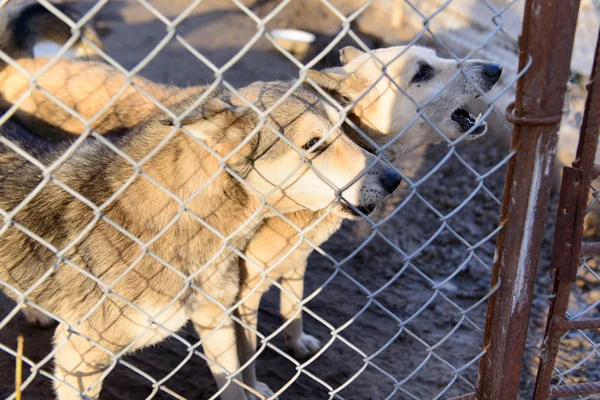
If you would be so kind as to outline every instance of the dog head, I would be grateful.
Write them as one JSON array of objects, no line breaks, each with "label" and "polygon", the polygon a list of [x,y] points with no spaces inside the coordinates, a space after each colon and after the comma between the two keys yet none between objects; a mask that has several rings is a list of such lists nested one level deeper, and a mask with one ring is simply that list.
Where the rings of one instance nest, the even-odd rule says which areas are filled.
[{"label": "dog head", "polygon": [[[478,121],[468,110],[468,103],[492,89],[500,77],[503,68],[498,64],[482,60],[470,60],[460,64],[456,61],[437,57],[433,50],[417,46],[403,47],[399,46],[375,50],[368,54],[353,47],[347,47],[341,50],[342,67],[321,71],[309,71],[307,75],[342,104],[354,103],[352,115],[363,129],[378,142],[385,143],[398,133],[403,132],[394,146],[396,153],[404,154],[422,145],[439,142],[443,139],[430,124],[427,119],[448,138],[454,139],[466,134],[472,139],[482,135],[487,129],[485,121]],[[419,110],[424,117],[417,117]]]},{"label": "dog head", "polygon": [[261,111],[270,110],[264,121],[250,108],[235,104],[237,100],[219,98],[211,99],[190,116],[182,119],[181,123],[190,133],[203,141],[224,160],[228,166],[245,180],[248,193],[260,196],[278,211],[284,213],[305,209],[316,210],[327,209],[331,204],[333,213],[351,219],[361,213],[368,214],[400,184],[401,177],[395,170],[354,143],[335,123],[339,118],[338,113],[314,94],[302,87],[289,94],[290,85],[282,82],[258,82],[239,91]]}]

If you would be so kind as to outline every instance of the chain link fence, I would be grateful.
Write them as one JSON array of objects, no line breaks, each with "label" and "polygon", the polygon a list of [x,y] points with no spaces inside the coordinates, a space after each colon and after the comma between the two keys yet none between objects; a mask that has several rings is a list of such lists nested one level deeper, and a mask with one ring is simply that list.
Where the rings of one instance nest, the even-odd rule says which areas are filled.
[{"label": "chain link fence", "polygon": [[[72,33],[56,54],[34,71],[3,50],[0,57],[9,71],[27,82],[27,90],[10,94],[11,86],[2,86],[2,97],[14,96],[0,118],[0,145],[37,171],[39,182],[15,207],[0,210],[4,219],[0,235],[19,234],[53,254],[53,261],[35,281],[24,289],[4,277],[0,284],[16,304],[3,297],[0,327],[1,370],[0,395],[8,399],[52,397],[50,385],[70,388],[60,395],[95,398],[102,385],[101,398],[235,398],[272,396],[249,373],[255,366],[257,375],[279,398],[450,398],[474,392],[482,347],[487,302],[501,284],[490,285],[505,171],[516,152],[507,148],[504,108],[514,95],[515,83],[532,64],[517,72],[517,46],[511,28],[520,23],[519,1],[377,1],[315,1],[305,5],[289,0],[277,3],[234,0],[229,4],[204,1],[171,4],[141,0],[114,4],[103,0],[78,6],[84,10],[76,18],[48,0],[36,2],[62,22]],[[250,138],[225,155],[219,152],[188,130],[184,120],[212,100],[216,93],[226,93],[231,102],[249,109],[258,121],[248,139],[264,128],[303,161],[285,172],[282,183],[304,170],[310,171],[340,196],[302,224],[268,201],[278,188],[257,195],[260,206],[229,232],[220,232],[190,206],[218,176],[197,187],[184,199],[161,178],[146,171],[150,162],[182,134],[216,160],[218,174],[226,174],[249,192],[257,192],[229,162]],[[324,138],[332,137],[343,124],[373,153],[377,162],[401,175],[403,183],[374,216],[355,208],[362,220],[345,224],[330,241],[315,238],[349,189],[377,165],[374,161],[365,171],[340,187],[274,122],[272,115],[306,86],[336,116]],[[370,52],[365,33],[374,26],[419,27],[390,60],[371,53],[371,60],[383,71],[361,94],[349,99],[337,97],[310,72],[347,40],[360,50]],[[44,76],[83,46],[118,80],[106,100],[90,114],[81,103],[69,104],[62,95],[40,84]],[[58,156],[50,160],[13,137],[32,95],[43,99],[80,129]],[[169,117],[174,126],[147,154],[130,155],[118,140],[112,140],[102,124],[118,113],[123,98],[135,94],[141,101],[134,106]],[[56,246],[55,239],[36,232],[19,217],[37,203],[49,184],[84,205],[89,215],[73,239]],[[108,216],[111,205],[140,179],[163,193],[177,210],[163,226],[140,237]],[[85,196],[60,175],[65,164],[85,153],[90,141],[130,170],[119,189],[104,195],[101,202]],[[427,44],[458,65],[455,72],[428,97],[416,100],[388,69],[419,44]],[[381,140],[354,118],[353,107],[383,79],[388,79],[396,96],[409,99],[416,112],[399,130]],[[468,141],[479,122],[460,135],[450,135],[425,112],[462,78],[478,91],[481,121],[488,120],[488,132],[475,142]],[[190,272],[155,252],[155,244],[185,217],[212,234],[221,245]],[[110,280],[92,273],[81,256],[73,257],[74,251],[101,224],[138,250],[131,263]],[[311,8],[326,15],[332,28],[326,43],[307,59],[291,52],[273,34],[271,25],[286,25],[277,18]],[[31,298],[62,268],[78,272],[75,282],[92,286],[102,294],[76,318],[46,309]],[[145,308],[117,289],[129,274],[136,274],[146,257],[177,281],[178,289],[161,307]],[[224,304],[196,280],[208,269],[231,258],[240,259],[254,278],[253,286],[241,287],[237,298]],[[192,94],[145,80],[164,73],[163,83],[171,78],[160,57],[184,53],[211,81],[180,110],[172,101]],[[264,219],[261,213],[277,218],[292,232],[291,241],[271,263],[262,263],[248,253],[240,236],[252,236]],[[100,333],[90,336],[89,319],[106,308],[109,302],[135,313],[136,334],[117,346],[108,345]],[[79,354],[80,361],[101,371],[78,386],[54,371],[54,356],[68,347],[84,346],[93,358]],[[188,327],[178,330],[186,319],[172,309],[192,292],[218,308],[216,320],[207,321],[200,338]],[[268,106],[257,104],[242,88],[245,68],[253,68],[250,79],[266,81],[283,78],[270,61],[295,78]],[[477,57],[502,62],[506,72],[493,91],[487,92],[461,67]],[[256,340],[257,351],[234,360],[200,349],[210,341],[224,343],[233,329],[239,331],[233,344]],[[438,146],[406,152],[394,151],[413,126],[426,126],[433,131]],[[136,28],[98,39],[85,29],[94,25],[94,18],[111,20],[121,11]],[[59,325],[50,348],[51,333],[27,327],[20,312],[28,307],[29,318],[46,325],[48,317]],[[213,37],[199,36],[184,23],[216,25]],[[16,358],[23,361],[23,381],[15,388],[11,381]],[[157,348],[130,354],[141,343],[160,342],[147,336],[168,337]],[[259,316],[253,302],[269,284],[276,288],[265,296]],[[122,48],[137,36],[154,39],[136,49]],[[280,276],[275,273],[288,260],[301,266]],[[310,254],[304,292],[291,282],[305,280],[302,264]],[[252,34],[234,24],[240,17],[253,27]],[[17,350],[17,333],[24,332],[24,356]],[[478,21],[462,21],[450,12],[453,8]],[[282,297],[283,320],[276,313],[276,293]],[[176,77],[199,83],[191,70]],[[589,339],[589,359],[597,355],[595,341]],[[96,366],[95,351],[108,359]],[[594,277],[593,269],[584,263],[581,270]],[[233,43],[233,47],[219,54],[219,46]],[[194,244],[183,239],[179,252]],[[3,1],[0,13],[15,4]],[[289,260],[301,249],[304,258]],[[64,82],[70,91],[83,89]],[[207,363],[218,381],[215,387]]]}]

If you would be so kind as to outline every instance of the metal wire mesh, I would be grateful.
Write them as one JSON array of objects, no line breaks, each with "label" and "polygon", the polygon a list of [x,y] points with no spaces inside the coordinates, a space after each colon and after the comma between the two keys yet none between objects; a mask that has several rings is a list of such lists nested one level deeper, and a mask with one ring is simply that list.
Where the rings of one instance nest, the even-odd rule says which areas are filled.
[{"label": "metal wire mesh", "polygon": [[[1,210],[4,222],[0,234],[15,228],[56,254],[56,262],[29,290],[21,291],[4,280],[0,284],[18,298],[16,305],[0,320],[0,332],[6,331],[23,307],[30,307],[68,327],[69,335],[79,335],[77,326],[109,299],[117,299],[145,316],[147,325],[132,343],[116,353],[94,341],[93,345],[110,355],[111,363],[102,373],[101,380],[127,369],[152,387],[146,398],[184,398],[173,378],[197,358],[215,364],[199,350],[207,338],[171,331],[161,319],[167,309],[181,299],[189,288],[211,298],[194,280],[207,266],[201,266],[188,276],[152,251],[152,246],[184,213],[220,237],[223,247],[207,264],[227,250],[261,268],[229,241],[250,224],[254,214],[231,235],[222,235],[185,206],[208,186],[203,184],[190,199],[182,199],[145,171],[143,166],[180,131],[182,119],[200,105],[220,84],[258,114],[259,126],[268,125],[267,115],[305,81],[330,103],[336,101],[306,74],[347,36],[366,52],[370,50],[350,24],[373,6],[383,8],[397,6],[396,2],[364,1],[349,14],[341,13],[338,2],[321,0],[319,5],[339,19],[339,33],[311,60],[304,64],[277,42],[266,27],[292,0],[283,1],[261,18],[244,1],[231,0],[256,26],[256,32],[231,59],[218,67],[177,30],[203,1],[194,0],[175,18],[165,16],[157,5],[144,0],[138,2],[161,23],[164,33],[157,45],[132,68],[124,68],[115,58],[80,33],[109,1],[98,0],[77,22],[46,0],[37,1],[71,28],[72,35],[52,60],[34,76],[1,51],[0,59],[28,77],[32,87],[0,117],[0,126],[6,124],[35,88],[81,122],[84,131],[59,158],[46,165],[6,136],[0,136],[0,143],[40,169],[42,183],[13,210]],[[358,398],[352,392],[368,378],[373,391],[386,398],[446,398],[474,391],[477,362],[483,354],[480,345],[486,302],[495,289],[487,289],[497,225],[501,179],[506,163],[515,153],[486,156],[486,139],[463,146],[468,134],[452,140],[420,111],[444,92],[446,86],[422,105],[412,99],[420,112],[395,139],[380,147],[364,132],[359,132],[375,149],[377,157],[398,169],[405,183],[398,198],[391,199],[377,219],[364,215],[345,254],[312,242],[306,234],[330,213],[333,205],[308,227],[300,227],[266,202],[268,195],[261,196],[263,206],[295,228],[300,239],[269,269],[260,271],[262,281],[268,282],[299,304],[296,312],[310,317],[310,326],[321,333],[322,348],[307,360],[299,361],[287,354],[280,342],[281,333],[293,320],[281,322],[267,334],[248,325],[233,312],[248,298],[240,298],[233,304],[222,304],[212,299],[234,323],[258,335],[258,350],[251,360],[257,360],[259,376],[262,358],[271,353],[270,362],[292,364],[291,376],[268,382],[283,399],[296,385],[307,386],[325,398]],[[107,283],[67,257],[70,250],[102,221],[139,246],[141,255],[151,257],[182,279],[181,292],[165,307],[150,314],[113,290],[119,281],[136,267],[138,259],[115,280]],[[36,83],[79,39],[95,50],[102,60],[126,77],[126,84],[91,118],[87,119]],[[92,128],[130,86],[142,94],[177,123],[156,149],[137,161]],[[215,81],[182,115],[175,114],[132,79],[172,44],[180,45],[212,71]],[[247,100],[225,76],[263,37],[298,69],[299,77],[280,101],[263,111]],[[133,175],[101,205],[97,205],[56,177],[56,171],[92,137],[131,165]],[[71,243],[60,249],[19,222],[17,217],[47,184],[54,184],[90,208],[95,216]],[[144,241],[107,217],[103,211],[139,177],[145,178],[177,202],[181,210],[150,240]],[[75,269],[101,288],[104,295],[77,324],[71,324],[28,299],[29,295],[61,265]],[[460,58],[452,45],[457,39],[434,32],[431,22],[443,17],[452,0],[441,3],[432,13],[418,1],[404,0],[400,5],[419,17],[423,27],[407,45],[412,46],[425,36],[460,64],[472,58],[499,35],[514,40],[504,29],[503,15],[518,1],[495,2],[483,1],[494,28]],[[312,247],[326,269],[326,276],[302,299],[267,274],[302,244]],[[136,341],[152,329],[163,330],[172,340],[162,345],[182,347],[180,361],[158,377],[125,357]],[[444,144],[429,156],[433,159],[416,172],[411,159],[386,160],[387,151],[411,126],[423,120],[432,126]],[[58,379],[52,371],[52,357],[66,342],[66,338],[41,359],[22,357],[29,373],[19,389],[25,393],[39,376],[54,380]],[[499,90],[481,95],[488,107],[482,118],[503,114],[494,104],[511,89],[522,72],[504,79]],[[421,217],[406,217],[410,213],[435,222],[435,229],[421,229],[419,238],[403,243],[403,233],[395,230],[406,221],[417,225]],[[382,274],[368,267],[376,245],[390,254],[395,263]],[[324,377],[319,363],[335,361],[328,353],[343,351],[355,358],[353,365],[338,373],[339,364],[326,366],[331,372]],[[222,367],[228,381],[222,389],[212,391],[211,398],[217,398],[230,385],[242,385],[250,392],[259,395],[236,377],[248,364],[233,372]],[[226,164],[229,156],[221,157],[199,140],[194,140],[219,160],[220,168],[244,184],[244,178]],[[360,320],[377,316],[380,336],[372,337],[352,331],[366,328]],[[340,116],[333,129],[344,123],[361,131],[348,116],[353,104],[336,106]],[[340,285],[348,294],[348,299],[319,300]],[[352,299],[352,311],[337,312],[326,304]],[[3,339],[0,348],[14,359],[17,355],[12,339],[8,344]],[[272,125],[272,130],[288,145],[302,152]],[[597,354],[595,341],[590,341],[590,357]],[[450,185],[458,188],[451,198],[446,197]],[[453,78],[470,77],[459,68]],[[2,393],[8,399],[16,398],[17,391]],[[404,362],[396,359],[400,354],[412,354]],[[405,304],[394,300],[402,290]],[[329,180],[317,169],[313,169],[325,182]],[[398,84],[395,89],[410,97]],[[581,271],[592,271],[584,262]],[[486,213],[477,211],[482,208],[493,210]],[[474,145],[480,150],[467,150]]]}]

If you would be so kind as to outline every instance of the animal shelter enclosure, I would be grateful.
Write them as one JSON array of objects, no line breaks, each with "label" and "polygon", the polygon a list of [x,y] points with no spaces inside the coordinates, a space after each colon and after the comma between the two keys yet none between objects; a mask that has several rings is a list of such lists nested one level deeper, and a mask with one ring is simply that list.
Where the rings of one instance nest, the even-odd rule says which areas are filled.
[{"label": "animal shelter enclosure", "polygon": [[[231,398],[332,399],[436,399],[591,398],[600,391],[600,362],[598,350],[598,247],[593,227],[598,194],[596,156],[600,120],[599,55],[581,57],[574,40],[581,35],[596,48],[597,26],[581,28],[581,21],[598,20],[598,5],[591,1],[511,0],[230,0],[144,0],[60,2],[0,0],[0,156],[0,192],[1,204],[0,250],[11,263],[0,268],[0,398],[201,399]],[[581,132],[573,167],[554,165],[559,129]],[[227,211],[205,210],[195,203],[219,189],[221,180]],[[187,151],[204,156],[202,180],[176,163],[194,159]],[[197,264],[187,265],[187,253],[216,242]],[[100,269],[94,267],[95,254],[110,261]],[[38,275],[22,283],[36,261]],[[237,290],[229,301],[224,293],[230,283]],[[160,132],[136,143],[133,135]],[[210,308],[219,317],[195,317]],[[75,294],[68,307],[53,306]],[[254,249],[274,257],[262,261]],[[9,243],[11,237],[21,238],[20,247]],[[152,300],[131,297],[136,290]]]}]

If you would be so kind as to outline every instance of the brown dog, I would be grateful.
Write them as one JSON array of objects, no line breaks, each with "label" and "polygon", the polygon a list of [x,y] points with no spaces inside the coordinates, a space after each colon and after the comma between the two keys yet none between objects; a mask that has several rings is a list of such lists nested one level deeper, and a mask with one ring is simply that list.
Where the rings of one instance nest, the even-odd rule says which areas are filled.
[{"label": "brown dog", "polygon": [[[225,90],[217,90],[199,107],[194,107],[195,96],[172,106],[186,132],[174,132],[170,117],[160,112],[124,132],[112,142],[121,155],[95,139],[84,140],[52,174],[52,180],[40,171],[41,165],[50,166],[67,149],[62,142],[32,141],[16,132],[4,134],[36,158],[35,162],[5,146],[0,146],[0,207],[13,224],[5,223],[0,240],[0,279],[10,285],[7,294],[18,301],[21,297],[52,314],[61,322],[56,332],[56,388],[59,399],[79,398],[81,394],[97,399],[104,375],[109,371],[116,355],[162,341],[191,318],[203,342],[204,349],[224,398],[233,399],[246,398],[241,388],[231,382],[240,367],[232,321],[227,312],[236,301],[241,287],[238,256],[267,218],[278,213],[325,209],[338,202],[334,187],[344,187],[344,203],[334,207],[342,216],[346,208],[370,209],[393,191],[400,182],[399,175],[346,137],[331,121],[338,115],[333,108],[302,87],[280,101],[291,85],[281,82],[263,82],[240,89],[243,96],[259,99],[253,105],[262,111],[277,104],[264,125],[253,111],[235,103]],[[265,392],[264,388],[256,381],[253,388]],[[302,162],[303,157],[310,159],[310,167]],[[279,134],[268,126],[279,126]],[[369,173],[361,173],[369,165]]]}]

